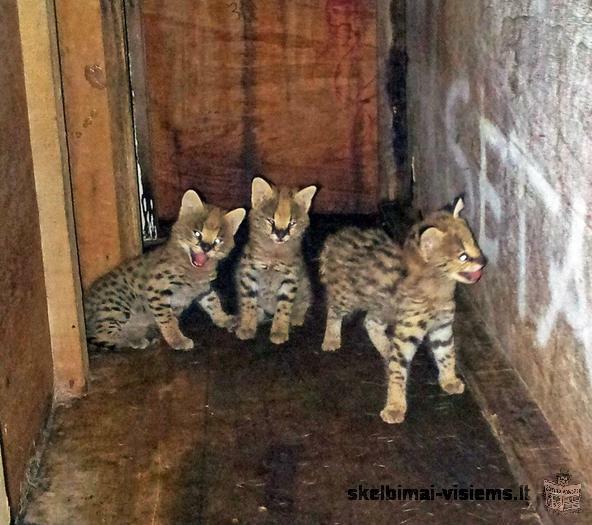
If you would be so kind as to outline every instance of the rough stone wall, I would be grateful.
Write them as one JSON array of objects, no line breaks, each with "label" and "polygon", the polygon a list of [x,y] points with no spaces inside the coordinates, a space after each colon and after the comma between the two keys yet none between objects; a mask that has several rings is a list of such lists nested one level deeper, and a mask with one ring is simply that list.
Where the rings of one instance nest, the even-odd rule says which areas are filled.
[{"label": "rough stone wall", "polygon": [[592,295],[591,291],[592,205],[592,10],[589,0],[556,1],[529,0],[474,2],[463,0],[407,0],[409,69],[408,94],[411,148],[416,184],[417,203],[423,208],[437,207],[461,192],[466,192],[466,215],[491,263],[483,281],[468,291],[491,333],[496,337],[533,394],[578,467],[592,480],[592,382]]}]

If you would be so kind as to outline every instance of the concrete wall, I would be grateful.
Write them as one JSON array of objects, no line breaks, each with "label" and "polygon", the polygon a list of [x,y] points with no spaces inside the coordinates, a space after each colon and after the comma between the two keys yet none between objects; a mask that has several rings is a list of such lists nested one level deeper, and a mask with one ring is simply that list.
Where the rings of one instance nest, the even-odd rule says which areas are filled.
[{"label": "concrete wall", "polygon": [[17,509],[25,470],[51,402],[53,375],[42,252],[28,120],[26,97],[16,0],[0,1],[0,55],[5,59],[0,71],[0,174],[2,182],[0,187],[0,427],[8,494],[13,512]]},{"label": "concrete wall", "polygon": [[422,207],[437,207],[460,192],[467,192],[467,216],[491,262],[484,280],[469,291],[472,298],[481,311],[488,329],[498,339],[579,468],[592,480],[592,384],[592,321],[591,264],[592,186],[592,11],[588,0],[557,1],[531,0],[472,2],[464,0],[411,0],[407,1],[409,70],[408,85],[411,151],[414,161],[418,205]]}]

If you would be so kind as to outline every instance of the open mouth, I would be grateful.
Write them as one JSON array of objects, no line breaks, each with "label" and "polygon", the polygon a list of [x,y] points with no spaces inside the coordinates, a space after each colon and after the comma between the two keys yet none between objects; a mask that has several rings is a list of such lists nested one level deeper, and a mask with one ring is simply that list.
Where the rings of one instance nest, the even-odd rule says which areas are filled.
[{"label": "open mouth", "polygon": [[196,252],[191,249],[190,248],[190,253],[191,263],[194,267],[198,268],[203,267],[206,262],[209,260],[208,255],[201,251],[200,252]]},{"label": "open mouth", "polygon": [[471,272],[459,272],[459,275],[464,279],[472,284],[476,283],[477,282],[481,279],[483,273],[483,269],[481,269]]}]

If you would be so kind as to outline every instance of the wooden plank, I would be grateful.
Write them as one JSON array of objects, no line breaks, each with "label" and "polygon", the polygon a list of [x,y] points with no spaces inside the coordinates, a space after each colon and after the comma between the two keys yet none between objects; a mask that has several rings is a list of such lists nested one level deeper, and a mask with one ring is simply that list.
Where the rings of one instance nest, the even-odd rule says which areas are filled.
[{"label": "wooden plank", "polygon": [[18,20],[17,0],[0,2],[0,53],[6,61],[0,71],[0,120],[4,125],[0,126],[0,169],[3,177],[0,193],[0,302],[0,429],[9,499],[13,512],[17,511],[27,465],[46,418],[52,395],[52,361],[42,253],[28,123],[27,106]]},{"label": "wooden plank", "polygon": [[149,105],[148,110],[156,203],[159,215],[168,221],[176,216],[182,191],[190,187],[198,188],[209,201],[227,206],[248,205],[250,180],[255,173],[262,173],[274,181],[293,185],[320,184],[321,190],[315,199],[315,211],[349,211],[368,212],[376,209],[378,199],[376,109],[376,33],[375,2],[357,2],[353,0],[329,0],[321,2],[288,2],[277,0],[230,2],[195,2],[191,0],[172,0],[165,3],[154,0],[145,0],[141,5],[145,41],[146,77]]},{"label": "wooden plank", "polygon": [[54,78],[58,78],[55,27],[55,18],[48,6],[35,0],[18,0],[19,18],[33,166],[41,235],[41,241],[54,374],[54,398],[59,401],[78,396],[85,392],[88,369],[79,273],[72,203],[71,186],[64,132],[63,109],[59,84],[54,82]]},{"label": "wooden plank", "polygon": [[131,109],[127,71],[121,1],[87,0],[83,2],[56,0],[56,13],[72,185],[82,284],[85,288],[100,275],[141,251],[139,211],[134,154]]},{"label": "wooden plank", "polygon": [[6,486],[4,474],[4,469],[2,457],[1,442],[0,445],[0,525],[10,525],[10,511],[8,499],[6,491]]}]

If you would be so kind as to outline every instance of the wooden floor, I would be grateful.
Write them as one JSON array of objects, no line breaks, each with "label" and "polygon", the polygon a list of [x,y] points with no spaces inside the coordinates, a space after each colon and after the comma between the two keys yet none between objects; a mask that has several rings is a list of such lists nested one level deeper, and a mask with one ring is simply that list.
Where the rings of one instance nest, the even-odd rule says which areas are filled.
[{"label": "wooden floor", "polygon": [[424,351],[419,353],[412,367],[407,421],[400,425],[385,425],[378,416],[385,396],[383,365],[356,318],[345,326],[343,350],[333,355],[320,352],[324,316],[320,299],[304,328],[295,330],[288,344],[278,348],[267,341],[269,326],[262,326],[256,341],[244,342],[206,322],[201,311],[189,311],[182,326],[196,340],[196,349],[189,353],[175,352],[161,345],[146,350],[94,356],[91,363],[93,380],[87,397],[55,412],[42,468],[23,522],[30,525],[159,524],[356,524],[539,524],[538,517],[521,501],[466,502],[462,501],[349,501],[346,490],[362,485],[419,488],[464,486],[485,487],[513,487],[518,484],[470,392],[452,397],[444,395],[437,386],[435,369]]}]

